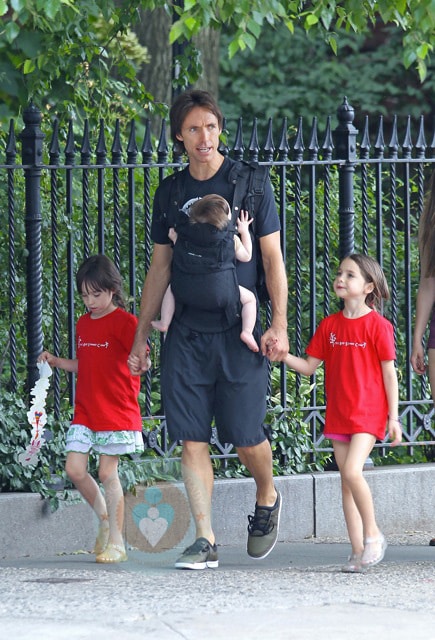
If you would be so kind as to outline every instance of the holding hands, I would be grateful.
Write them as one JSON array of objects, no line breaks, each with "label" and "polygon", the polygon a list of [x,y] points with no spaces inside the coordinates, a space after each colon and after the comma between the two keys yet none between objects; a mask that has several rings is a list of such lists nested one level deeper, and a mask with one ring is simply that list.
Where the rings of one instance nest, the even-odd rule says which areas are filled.
[{"label": "holding hands", "polygon": [[148,346],[146,346],[144,358],[140,356],[138,351],[132,350],[128,357],[127,362],[131,375],[141,375],[147,371],[151,368],[151,361],[149,356],[150,350]]}]

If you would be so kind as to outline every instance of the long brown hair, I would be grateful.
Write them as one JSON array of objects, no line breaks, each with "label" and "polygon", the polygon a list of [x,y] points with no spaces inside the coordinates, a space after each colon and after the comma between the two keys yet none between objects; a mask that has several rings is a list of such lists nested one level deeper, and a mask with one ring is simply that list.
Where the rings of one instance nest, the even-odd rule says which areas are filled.
[{"label": "long brown hair", "polygon": [[372,308],[380,309],[382,300],[388,300],[390,296],[387,282],[385,276],[381,267],[377,261],[371,257],[363,254],[352,254],[346,257],[355,262],[358,266],[364,279],[367,283],[373,283],[374,287],[372,292],[367,295],[365,301],[368,306]]},{"label": "long brown hair", "polygon": [[435,170],[430,178],[429,189],[425,202],[424,208],[420,219],[418,236],[422,274],[425,277],[433,277],[435,274]]}]

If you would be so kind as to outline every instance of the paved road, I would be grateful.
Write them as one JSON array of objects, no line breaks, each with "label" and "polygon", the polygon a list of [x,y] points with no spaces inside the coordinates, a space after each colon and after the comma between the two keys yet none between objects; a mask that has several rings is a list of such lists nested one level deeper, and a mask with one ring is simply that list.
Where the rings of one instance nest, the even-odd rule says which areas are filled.
[{"label": "paved road", "polygon": [[363,575],[342,574],[339,570],[349,551],[349,544],[305,541],[278,544],[270,556],[261,561],[251,560],[241,546],[222,546],[219,551],[220,565],[217,570],[183,571],[173,569],[173,563],[180,549],[156,555],[130,550],[128,562],[118,565],[97,565],[92,555],[84,553],[38,559],[25,558],[0,561],[0,640],[7,640],[191,640],[343,640],[365,640],[376,635],[376,640],[435,640],[435,548],[427,545],[390,545],[383,563]]}]

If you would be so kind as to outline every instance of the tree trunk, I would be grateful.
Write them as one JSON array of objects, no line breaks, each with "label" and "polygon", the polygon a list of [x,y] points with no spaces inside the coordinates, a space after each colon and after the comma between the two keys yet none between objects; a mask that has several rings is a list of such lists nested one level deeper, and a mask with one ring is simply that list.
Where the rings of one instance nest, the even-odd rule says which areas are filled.
[{"label": "tree trunk", "polygon": [[[169,42],[169,32],[171,25],[170,17],[162,8],[151,11],[140,11],[141,20],[133,27],[142,46],[146,46],[151,57],[151,61],[140,70],[138,77],[144,85],[146,90],[153,95],[156,101],[169,105],[172,101],[172,78],[173,74],[172,61],[172,48]],[[205,29],[195,38],[194,43],[201,53],[201,63],[203,67],[202,76],[195,82],[194,87],[210,91],[216,98],[218,90],[219,57],[219,46],[220,34],[217,30]]]},{"label": "tree trunk", "polygon": [[194,40],[195,45],[201,53],[201,62],[203,69],[202,75],[195,84],[195,87],[201,89],[209,91],[218,100],[219,55],[220,33],[218,30],[210,29],[204,29]]},{"label": "tree trunk", "polygon": [[151,58],[150,62],[142,67],[137,78],[144,84],[146,91],[152,94],[157,102],[171,104],[172,82],[172,50],[169,44],[169,32],[171,25],[171,19],[163,9],[156,9],[152,11],[140,11],[140,19],[134,27],[140,43],[147,48]]}]

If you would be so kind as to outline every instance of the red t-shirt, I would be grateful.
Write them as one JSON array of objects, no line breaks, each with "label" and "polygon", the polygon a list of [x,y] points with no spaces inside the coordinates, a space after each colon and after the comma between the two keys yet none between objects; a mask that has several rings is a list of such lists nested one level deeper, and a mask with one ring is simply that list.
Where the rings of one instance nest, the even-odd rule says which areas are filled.
[{"label": "red t-shirt", "polygon": [[385,436],[388,406],[383,379],[381,361],[396,360],[392,323],[374,310],[364,316],[356,319],[346,318],[341,311],[322,320],[308,345],[306,352],[310,356],[323,360],[325,364],[326,413],[325,420],[325,432],[341,434],[370,433],[382,440]]},{"label": "red t-shirt", "polygon": [[119,307],[102,318],[91,319],[89,312],[79,318],[76,328],[76,350],[78,362],[78,369],[74,413],[72,424],[81,424],[94,431],[114,431],[129,430],[138,431],[142,429],[142,423],[139,405],[137,399],[140,387],[140,376],[132,376],[128,368],[127,359],[131,349],[137,325],[137,318]]}]

